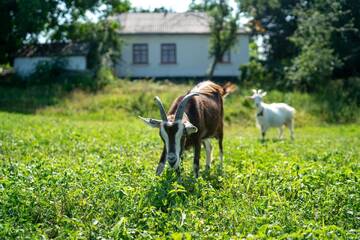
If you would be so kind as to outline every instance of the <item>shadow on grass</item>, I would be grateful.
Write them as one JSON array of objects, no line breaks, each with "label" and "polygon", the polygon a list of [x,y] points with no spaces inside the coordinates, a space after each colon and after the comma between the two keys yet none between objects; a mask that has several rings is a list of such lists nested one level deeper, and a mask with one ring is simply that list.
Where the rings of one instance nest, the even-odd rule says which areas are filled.
[{"label": "shadow on grass", "polygon": [[59,85],[41,85],[39,86],[0,86],[0,111],[12,112],[30,114],[35,113],[39,109],[49,106],[54,105],[67,95],[70,91],[65,89]]},{"label": "shadow on grass", "polygon": [[24,80],[14,76],[4,79],[0,78],[0,111],[13,112],[29,114],[35,113],[39,109],[57,104],[59,101],[68,96],[69,93],[76,89],[79,89],[87,91],[96,91],[96,80],[94,80],[91,74],[87,72],[76,72],[66,71],[66,72],[43,79],[32,79]]},{"label": "shadow on grass", "polygon": [[280,139],[275,137],[276,138],[272,138],[266,139],[265,140],[259,139],[258,141],[260,144],[266,146],[264,145],[275,143],[273,144],[280,143],[294,143],[295,140],[293,140],[289,138],[284,138]]}]

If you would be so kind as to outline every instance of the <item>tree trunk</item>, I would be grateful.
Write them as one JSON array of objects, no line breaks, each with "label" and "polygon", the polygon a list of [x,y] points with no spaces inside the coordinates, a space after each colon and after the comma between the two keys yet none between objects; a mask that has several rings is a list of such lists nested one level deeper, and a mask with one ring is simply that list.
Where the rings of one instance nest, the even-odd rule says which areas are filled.
[{"label": "tree trunk", "polygon": [[214,57],[212,62],[211,63],[211,64],[208,70],[208,79],[211,80],[212,80],[216,65],[217,65],[217,61],[215,57]]}]

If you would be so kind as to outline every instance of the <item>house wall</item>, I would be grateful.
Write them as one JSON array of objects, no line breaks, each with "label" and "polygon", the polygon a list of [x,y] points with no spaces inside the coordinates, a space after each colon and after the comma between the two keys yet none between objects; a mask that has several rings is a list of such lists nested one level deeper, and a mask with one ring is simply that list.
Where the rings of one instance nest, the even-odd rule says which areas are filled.
[{"label": "house wall", "polygon": [[[14,64],[15,72],[20,75],[24,77],[29,75],[35,71],[36,67],[39,63],[45,62],[49,62],[55,60],[55,58],[53,57],[18,57],[14,59]],[[67,57],[60,58],[66,62],[65,69],[72,70],[86,70],[86,57],[84,56],[71,56]]]},{"label": "house wall", "polygon": [[[125,35],[121,35],[125,42],[122,52],[122,58],[117,67],[117,73],[119,77],[205,77],[211,60],[208,53],[209,35]],[[248,63],[249,59],[249,39],[248,35],[239,35],[237,43],[233,47],[231,51],[231,63],[218,64],[215,70],[214,76],[229,77],[235,77],[239,76],[239,66]],[[149,64],[132,64],[132,43],[148,43]],[[177,64],[161,64],[161,54],[160,49],[162,43],[175,43],[177,47]]]}]

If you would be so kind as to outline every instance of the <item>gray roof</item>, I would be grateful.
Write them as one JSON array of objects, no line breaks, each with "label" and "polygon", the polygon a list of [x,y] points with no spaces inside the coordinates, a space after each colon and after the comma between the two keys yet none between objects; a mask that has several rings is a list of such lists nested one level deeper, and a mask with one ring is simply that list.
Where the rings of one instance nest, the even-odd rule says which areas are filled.
[{"label": "gray roof", "polygon": [[[184,13],[125,13],[112,17],[121,24],[121,28],[119,32],[122,34],[210,34],[209,24],[210,18],[206,13],[192,12],[188,12]],[[239,29],[239,33],[248,33],[244,28]]]},{"label": "gray roof", "polygon": [[51,43],[49,44],[36,44],[26,45],[19,50],[16,55],[18,57],[28,57],[49,56],[47,57],[54,56],[86,56],[89,52],[89,47],[90,47],[88,43]]}]

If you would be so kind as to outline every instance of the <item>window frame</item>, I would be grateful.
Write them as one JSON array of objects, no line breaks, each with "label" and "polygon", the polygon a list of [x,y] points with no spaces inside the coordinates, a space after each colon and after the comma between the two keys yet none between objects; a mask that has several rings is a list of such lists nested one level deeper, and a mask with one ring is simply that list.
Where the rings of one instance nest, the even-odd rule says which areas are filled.
[{"label": "window frame", "polygon": [[[170,64],[177,64],[177,47],[176,43],[162,43],[160,47],[160,54],[161,64],[167,65]],[[174,48],[172,49],[163,49],[166,47],[170,47],[170,46]],[[173,61],[168,61],[170,60],[173,56]],[[172,51],[173,49],[173,55],[171,55]],[[165,51],[168,54],[166,55],[165,56]],[[165,60],[166,58],[167,60]]]},{"label": "window frame", "polygon": [[[132,44],[132,64],[137,65],[145,64],[149,64],[149,48],[147,43],[136,43]],[[139,47],[146,47],[143,49],[135,49]],[[142,61],[142,55],[145,55],[144,61]],[[136,57],[136,55],[140,56],[141,57]]]}]

